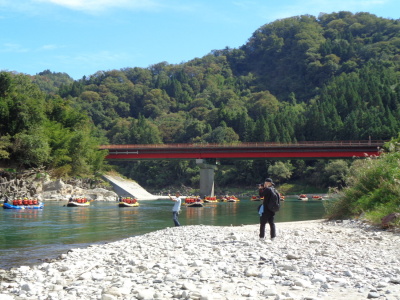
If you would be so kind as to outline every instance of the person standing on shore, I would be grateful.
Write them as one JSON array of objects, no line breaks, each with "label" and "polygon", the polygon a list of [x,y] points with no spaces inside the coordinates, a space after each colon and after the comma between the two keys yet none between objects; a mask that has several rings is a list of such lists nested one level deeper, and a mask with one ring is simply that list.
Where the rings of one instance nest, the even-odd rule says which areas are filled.
[{"label": "person standing on shore", "polygon": [[172,209],[173,217],[173,219],[175,226],[180,226],[179,219],[178,221],[178,217],[180,210],[181,206],[181,202],[180,193],[178,192],[176,192],[175,197],[171,197],[170,193],[169,195],[168,193],[169,198],[173,201],[175,201],[175,203]]},{"label": "person standing on shore", "polygon": [[268,202],[271,201],[274,185],[272,179],[266,177],[264,184],[259,187],[259,194],[264,198],[263,203],[260,207],[260,212],[259,210],[260,218],[260,227],[259,238],[264,241],[265,235],[265,228],[267,222],[270,227],[270,236],[272,241],[276,236],[276,230],[274,220],[275,212],[268,209]]}]

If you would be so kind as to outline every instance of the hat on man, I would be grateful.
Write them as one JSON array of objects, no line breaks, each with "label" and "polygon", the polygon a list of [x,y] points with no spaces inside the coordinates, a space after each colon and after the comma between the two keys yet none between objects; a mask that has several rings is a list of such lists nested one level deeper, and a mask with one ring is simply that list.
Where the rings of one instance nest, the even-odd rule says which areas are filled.
[{"label": "hat on man", "polygon": [[273,185],[274,185],[273,180],[271,178],[267,178],[266,177],[265,182],[269,182]]}]

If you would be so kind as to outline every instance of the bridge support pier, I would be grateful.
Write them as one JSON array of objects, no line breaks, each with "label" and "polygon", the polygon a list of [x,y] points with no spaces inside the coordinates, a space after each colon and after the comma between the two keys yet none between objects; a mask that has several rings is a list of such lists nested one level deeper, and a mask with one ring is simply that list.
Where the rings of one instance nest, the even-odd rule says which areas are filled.
[{"label": "bridge support pier", "polygon": [[196,159],[196,165],[197,163],[200,167],[200,197],[203,198],[207,196],[214,196],[214,172],[217,168],[217,166],[215,165],[206,164],[203,159]]}]

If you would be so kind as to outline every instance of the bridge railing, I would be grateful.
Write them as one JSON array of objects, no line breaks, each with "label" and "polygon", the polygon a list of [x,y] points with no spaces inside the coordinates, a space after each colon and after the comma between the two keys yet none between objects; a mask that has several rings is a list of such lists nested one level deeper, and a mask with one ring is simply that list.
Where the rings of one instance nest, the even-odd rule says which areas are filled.
[{"label": "bridge railing", "polygon": [[135,149],[142,148],[140,149],[175,148],[244,148],[250,148],[287,147],[299,147],[297,148],[306,147],[325,147],[356,146],[372,146],[381,147],[387,141],[381,140],[360,140],[358,141],[303,141],[295,143],[264,142],[236,143],[216,144],[218,143],[205,143],[187,144],[183,143],[173,144],[137,144],[115,145],[104,145],[100,146],[100,149],[117,150]]}]

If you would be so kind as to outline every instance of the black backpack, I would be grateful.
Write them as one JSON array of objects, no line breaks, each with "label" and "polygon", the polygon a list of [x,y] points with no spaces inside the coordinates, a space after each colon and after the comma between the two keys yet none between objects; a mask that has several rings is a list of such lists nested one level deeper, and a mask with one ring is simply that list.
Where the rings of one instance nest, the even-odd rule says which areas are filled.
[{"label": "black backpack", "polygon": [[280,208],[280,195],[278,191],[273,187],[271,187],[272,194],[270,199],[267,204],[268,209],[273,212],[278,212]]}]

